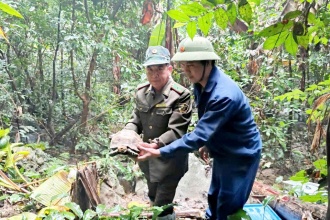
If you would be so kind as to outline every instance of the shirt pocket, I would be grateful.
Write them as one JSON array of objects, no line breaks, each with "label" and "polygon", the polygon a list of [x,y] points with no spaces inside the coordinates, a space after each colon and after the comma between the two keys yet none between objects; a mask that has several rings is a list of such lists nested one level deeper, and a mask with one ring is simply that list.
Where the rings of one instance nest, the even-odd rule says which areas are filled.
[{"label": "shirt pocket", "polygon": [[137,104],[137,108],[139,112],[141,121],[142,123],[146,123],[146,122],[150,116],[150,113],[148,113],[149,111],[149,107],[145,105],[141,104]]},{"label": "shirt pocket", "polygon": [[169,120],[173,112],[172,108],[170,107],[164,107],[160,108],[155,108],[154,120],[153,121],[155,126],[160,127],[167,127],[168,125]]}]

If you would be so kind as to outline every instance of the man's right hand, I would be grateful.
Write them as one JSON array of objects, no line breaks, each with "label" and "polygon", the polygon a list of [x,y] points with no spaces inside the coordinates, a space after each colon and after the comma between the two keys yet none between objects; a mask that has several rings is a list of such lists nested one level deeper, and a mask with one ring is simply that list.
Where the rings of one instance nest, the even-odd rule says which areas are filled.
[{"label": "man's right hand", "polygon": [[153,158],[160,157],[160,151],[161,150],[152,148],[151,144],[146,143],[142,142],[144,143],[139,143],[137,146],[140,151],[140,152],[137,158],[135,159],[138,161],[142,161],[146,160],[150,158]]}]

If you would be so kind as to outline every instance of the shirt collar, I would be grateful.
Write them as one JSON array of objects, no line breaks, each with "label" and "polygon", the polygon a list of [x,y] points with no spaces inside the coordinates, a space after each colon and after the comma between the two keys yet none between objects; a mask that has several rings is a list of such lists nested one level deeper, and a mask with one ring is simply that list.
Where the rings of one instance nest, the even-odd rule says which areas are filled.
[{"label": "shirt collar", "polygon": [[[161,92],[161,94],[166,95],[164,96],[168,97],[171,89],[171,84],[172,86],[173,80],[171,76],[168,81],[162,89]],[[145,94],[151,93],[152,94],[156,94],[155,90],[154,89],[151,84],[150,84],[148,88],[145,92]]]}]

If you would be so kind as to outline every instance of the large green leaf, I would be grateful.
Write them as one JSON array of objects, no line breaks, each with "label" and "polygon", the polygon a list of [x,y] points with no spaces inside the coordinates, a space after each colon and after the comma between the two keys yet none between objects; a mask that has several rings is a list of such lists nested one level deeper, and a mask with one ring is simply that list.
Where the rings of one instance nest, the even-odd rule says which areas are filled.
[{"label": "large green leaf", "polygon": [[280,22],[279,22],[268,27],[262,30],[259,34],[259,36],[266,37],[272,36],[278,34],[283,31],[286,30],[290,29],[293,25],[293,21],[289,21],[288,23],[284,24]]},{"label": "large green leaf", "polygon": [[166,24],[165,21],[163,21],[154,28],[151,34],[149,42],[149,46],[153,46],[162,45],[163,39],[164,41],[165,33],[165,28]]},{"label": "large green leaf", "polygon": [[208,13],[203,16],[198,18],[198,25],[201,30],[205,36],[207,36],[212,24],[213,13]]},{"label": "large green leaf", "polygon": [[167,13],[171,18],[180,22],[189,22],[190,20],[189,16],[182,12],[178,10],[171,10],[167,11]]},{"label": "large green leaf", "polygon": [[0,2],[0,9],[8,14],[21,18],[23,18],[23,16],[17,11],[10,6],[2,2]]},{"label": "large green leaf", "polygon": [[252,20],[252,9],[250,4],[249,3],[245,3],[247,4],[244,4],[240,6],[239,6],[238,10],[241,18],[248,23],[250,23]]},{"label": "large green leaf", "polygon": [[231,24],[234,24],[236,20],[237,16],[237,8],[235,4],[236,3],[231,3],[228,5],[227,12],[227,16]]},{"label": "large green leaf", "polygon": [[293,55],[296,55],[298,49],[298,45],[295,41],[293,37],[292,32],[290,32],[285,42],[285,47],[286,51]]},{"label": "large green leaf", "polygon": [[268,38],[266,40],[263,45],[263,48],[269,50],[270,50],[274,48],[279,46],[284,43],[289,34],[289,31],[285,30],[287,31],[282,32],[279,34],[271,36]]},{"label": "large green leaf", "polygon": [[195,35],[197,31],[197,25],[195,21],[192,21],[188,23],[187,26],[187,31],[188,35],[192,40]]},{"label": "large green leaf", "polygon": [[34,189],[30,197],[34,199],[42,204],[46,206],[64,204],[69,200],[71,199],[67,196],[63,196],[70,192],[72,182],[68,179],[68,173],[65,171],[61,170],[41,184],[38,188]]},{"label": "large green leaf", "polygon": [[203,6],[196,2],[193,2],[193,3],[185,5],[181,5],[180,8],[183,12],[185,14],[189,16],[199,16],[203,13],[207,11]]},{"label": "large green leaf", "polygon": [[218,26],[224,30],[227,26],[229,19],[228,21],[228,17],[227,14],[225,10],[221,8],[218,8],[214,13],[214,17],[216,22]]}]

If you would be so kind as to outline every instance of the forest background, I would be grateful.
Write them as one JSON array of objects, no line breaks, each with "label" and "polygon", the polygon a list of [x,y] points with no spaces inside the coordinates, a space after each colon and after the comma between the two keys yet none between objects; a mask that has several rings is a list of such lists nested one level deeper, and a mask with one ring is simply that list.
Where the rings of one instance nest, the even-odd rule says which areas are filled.
[{"label": "forest background", "polygon": [[[330,7],[327,1],[296,1],[290,0],[282,1],[242,0],[238,1],[212,0],[191,1],[177,0],[85,0],[81,1],[71,0],[18,0],[20,1],[1,1],[0,58],[0,121],[2,148],[8,147],[10,143],[23,143],[32,148],[43,148],[58,155],[69,157],[76,154],[84,154],[86,160],[105,157],[108,151],[109,137],[122,128],[131,115],[134,104],[133,98],[136,86],[147,80],[142,65],[147,47],[151,45],[164,45],[174,54],[178,44],[184,37],[197,35],[206,36],[211,40],[221,60],[217,64],[240,85],[250,100],[256,121],[262,134],[263,146],[262,167],[280,167],[292,175],[302,169],[305,180],[311,177],[305,170],[313,166],[320,174],[316,178],[323,179],[327,176],[326,157],[326,136],[329,140],[329,111],[330,85],[329,59]],[[191,89],[189,82],[181,75],[181,71],[174,62],[173,79]],[[21,173],[30,180],[35,177],[22,168]],[[194,114],[190,130],[194,127],[198,116]],[[11,169],[2,163],[0,168],[6,172]],[[6,155],[1,153],[3,163]],[[315,160],[319,165],[316,169]]]}]

